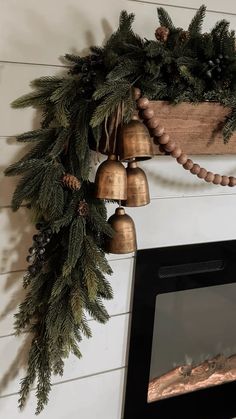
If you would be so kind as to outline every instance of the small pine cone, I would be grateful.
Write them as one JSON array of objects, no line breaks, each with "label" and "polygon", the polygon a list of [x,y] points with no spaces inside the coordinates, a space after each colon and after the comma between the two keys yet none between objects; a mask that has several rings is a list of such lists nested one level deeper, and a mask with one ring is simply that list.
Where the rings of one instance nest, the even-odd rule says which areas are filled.
[{"label": "small pine cone", "polygon": [[89,212],[89,206],[86,201],[82,200],[84,201],[80,201],[78,208],[78,210],[77,210],[79,215],[83,217],[84,217],[88,216]]},{"label": "small pine cone", "polygon": [[189,39],[190,35],[188,31],[181,31],[180,35],[180,39],[181,41],[185,41]]},{"label": "small pine cone", "polygon": [[63,177],[62,181],[64,185],[65,186],[72,190],[79,190],[81,186],[81,183],[79,179],[73,175],[69,174],[65,174]]},{"label": "small pine cone", "polygon": [[168,28],[164,26],[163,26],[156,28],[155,35],[156,39],[162,42],[166,42],[168,38],[170,32]]}]

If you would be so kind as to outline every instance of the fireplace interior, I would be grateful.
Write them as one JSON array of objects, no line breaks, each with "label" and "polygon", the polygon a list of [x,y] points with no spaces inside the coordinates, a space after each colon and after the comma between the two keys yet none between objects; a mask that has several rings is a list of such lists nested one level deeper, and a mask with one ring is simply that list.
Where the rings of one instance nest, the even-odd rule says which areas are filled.
[{"label": "fireplace interior", "polygon": [[167,419],[176,418],[187,419],[231,419],[236,416],[236,335],[235,331],[236,311],[236,241],[227,241],[138,251],[135,270],[134,291],[125,404],[124,419],[150,419],[154,418]]}]

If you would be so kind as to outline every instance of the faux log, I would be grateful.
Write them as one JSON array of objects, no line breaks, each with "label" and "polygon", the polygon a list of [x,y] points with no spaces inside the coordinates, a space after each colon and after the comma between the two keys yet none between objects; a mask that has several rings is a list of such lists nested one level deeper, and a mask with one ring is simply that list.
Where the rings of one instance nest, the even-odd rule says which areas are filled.
[{"label": "faux log", "polygon": [[[190,155],[199,154],[203,155],[210,154],[236,154],[236,133],[232,136],[227,144],[224,144],[222,133],[222,129],[225,119],[230,114],[231,109],[223,106],[218,103],[208,102],[203,102],[199,104],[182,103],[174,105],[166,101],[151,101],[151,107],[154,111],[156,117],[160,120],[160,124],[164,126],[166,131],[170,136],[170,138],[177,142],[185,153]],[[154,144],[154,154],[164,154],[159,151],[159,146]]]}]

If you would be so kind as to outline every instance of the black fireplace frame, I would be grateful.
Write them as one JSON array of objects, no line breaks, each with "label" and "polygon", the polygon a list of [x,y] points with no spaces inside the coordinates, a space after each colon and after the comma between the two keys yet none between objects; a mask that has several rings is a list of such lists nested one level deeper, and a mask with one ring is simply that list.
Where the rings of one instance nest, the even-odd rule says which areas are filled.
[{"label": "black fireplace frame", "polygon": [[[236,381],[207,388],[150,403],[147,402],[147,397],[149,378],[156,299],[156,295],[171,292],[227,284],[236,282],[236,240],[227,241],[139,250],[136,259],[131,328],[130,333],[130,341],[124,412],[124,419],[231,419],[236,416]],[[168,275],[168,271],[173,270],[187,264],[187,268],[196,266],[198,273],[186,274]],[[204,266],[210,261],[215,262],[215,266],[220,266],[220,261],[223,261],[219,269],[206,271],[202,270],[199,261]]]}]

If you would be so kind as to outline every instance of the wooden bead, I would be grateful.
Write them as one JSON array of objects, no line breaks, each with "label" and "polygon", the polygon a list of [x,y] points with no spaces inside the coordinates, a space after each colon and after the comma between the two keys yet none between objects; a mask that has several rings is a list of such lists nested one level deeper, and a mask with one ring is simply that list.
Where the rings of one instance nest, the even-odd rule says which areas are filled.
[{"label": "wooden bead", "polygon": [[166,144],[164,145],[164,149],[168,152],[170,152],[174,150],[176,146],[176,145],[175,141],[171,140]]},{"label": "wooden bead", "polygon": [[194,164],[192,168],[190,170],[191,173],[195,175],[199,175],[197,174],[199,173],[201,168],[200,165],[196,164]]},{"label": "wooden bead", "polygon": [[159,122],[158,118],[154,117],[150,119],[146,122],[147,127],[151,129],[153,129],[157,127],[159,123]]},{"label": "wooden bead", "polygon": [[187,162],[188,158],[188,156],[184,153],[183,153],[177,158],[177,162],[182,165],[183,165]]},{"label": "wooden bead", "polygon": [[229,185],[228,186],[232,187],[236,185],[236,178],[234,176],[230,176],[229,179]]},{"label": "wooden bead", "polygon": [[183,165],[184,169],[189,170],[191,170],[194,164],[192,160],[190,159],[188,159],[186,163]]},{"label": "wooden bead", "polygon": [[158,127],[153,130],[153,135],[159,137],[163,135],[165,130],[165,128],[163,126],[159,125]]},{"label": "wooden bead", "polygon": [[163,145],[165,145],[169,142],[170,138],[168,134],[164,134],[158,138],[158,142]]},{"label": "wooden bead", "polygon": [[222,178],[222,176],[218,174],[215,174],[214,177],[213,184],[217,185],[221,184]]},{"label": "wooden bead", "polygon": [[208,171],[206,177],[205,176],[205,181],[209,183],[213,182],[215,176],[212,172]]},{"label": "wooden bead", "polygon": [[141,96],[141,90],[140,89],[136,87],[135,89],[134,87],[133,93],[135,101],[136,100],[138,100]]},{"label": "wooden bead", "polygon": [[197,176],[201,179],[205,179],[205,177],[206,177],[208,172],[207,171],[205,168],[200,168],[200,170]]},{"label": "wooden bead", "polygon": [[139,109],[143,109],[143,110],[147,108],[148,108],[149,104],[149,102],[148,98],[144,97],[143,97],[139,99],[138,98],[137,105]]},{"label": "wooden bead", "polygon": [[142,112],[142,116],[146,119],[150,119],[153,118],[154,114],[154,111],[152,109],[148,108],[146,109]]},{"label": "wooden bead", "polygon": [[182,153],[182,152],[181,148],[177,146],[171,153],[171,155],[172,157],[177,159]]},{"label": "wooden bead", "polygon": [[226,186],[229,185],[229,181],[230,181],[228,176],[222,176],[221,184],[222,186]]}]

